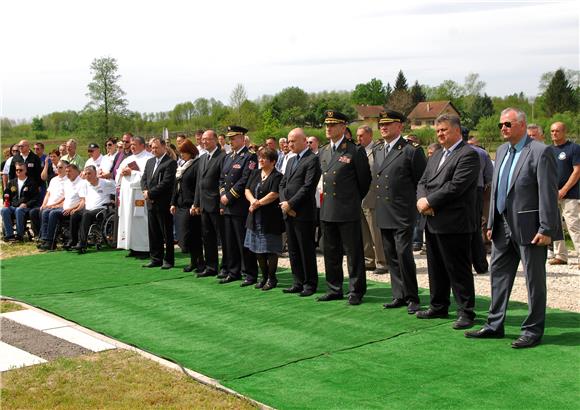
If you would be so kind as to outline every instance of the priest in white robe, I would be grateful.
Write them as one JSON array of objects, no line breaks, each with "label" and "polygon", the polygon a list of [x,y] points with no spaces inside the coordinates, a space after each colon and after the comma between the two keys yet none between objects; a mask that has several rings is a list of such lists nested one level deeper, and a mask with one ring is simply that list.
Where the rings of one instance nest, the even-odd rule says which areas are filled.
[{"label": "priest in white robe", "polygon": [[132,155],[124,159],[119,166],[116,178],[117,186],[120,186],[119,199],[119,216],[117,240],[117,247],[121,249],[126,249],[130,251],[129,256],[137,256],[141,254],[149,252],[148,227],[147,209],[141,188],[141,179],[144,172],[146,163],[153,155],[145,149],[146,145],[145,140],[141,137],[137,136],[132,138],[131,145]]}]

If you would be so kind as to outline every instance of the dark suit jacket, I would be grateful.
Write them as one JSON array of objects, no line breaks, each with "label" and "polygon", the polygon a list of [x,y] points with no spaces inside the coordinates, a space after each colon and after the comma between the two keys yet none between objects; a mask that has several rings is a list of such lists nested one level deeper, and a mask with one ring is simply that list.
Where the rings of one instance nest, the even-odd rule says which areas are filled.
[{"label": "dark suit jacket", "polygon": [[476,213],[476,205],[477,183],[480,165],[478,154],[465,142],[461,141],[437,171],[444,149],[439,150],[429,159],[424,173],[417,187],[417,198],[426,197],[435,214],[434,216],[426,216],[427,227],[431,233],[437,234],[456,233],[474,233],[479,222]]},{"label": "dark suit jacket", "polygon": [[373,149],[373,182],[376,192],[375,212],[378,226],[383,229],[393,229],[414,226],[417,214],[416,203],[416,197],[417,185],[425,169],[427,161],[422,148],[417,144],[416,146],[405,141],[401,136],[396,144],[389,152],[384,160],[380,163],[384,155],[385,143],[378,145]]},{"label": "dark suit jacket", "polygon": [[204,158],[197,157],[193,159],[193,163],[184,171],[180,180],[175,180],[171,205],[181,208],[191,208],[194,202],[194,197],[197,185],[199,164]]},{"label": "dark suit jacket", "polygon": [[[280,202],[288,201],[290,208],[296,212],[295,221],[314,221],[316,218],[316,188],[321,175],[320,162],[319,157],[309,149],[304,154],[300,160],[295,170],[291,172],[298,156],[291,158],[288,163],[286,169],[286,173],[283,177],[280,184]],[[293,218],[285,215],[284,218]]]},{"label": "dark suit jacket", "polygon": [[196,207],[200,207],[203,212],[218,213],[220,208],[219,182],[222,171],[223,161],[226,155],[225,152],[218,147],[212,158],[208,161],[209,155],[207,154],[199,158],[198,181],[196,185],[196,189],[194,203]]},{"label": "dark suit jacket", "polygon": [[224,214],[246,217],[248,212],[249,204],[245,197],[245,189],[250,173],[257,168],[257,155],[244,147],[239,154],[233,152],[224,158],[220,180],[220,195],[225,195],[229,201],[228,205],[224,207]]},{"label": "dark suit jacket", "polygon": [[[264,206],[260,207],[253,213],[248,213],[246,224],[246,228],[255,230],[255,217],[259,214],[263,232],[270,234],[281,234],[283,231],[283,223],[282,214],[278,200]],[[253,171],[248,180],[246,189],[250,190],[256,199],[261,199],[271,192],[279,192],[280,182],[282,178],[282,174],[274,168],[266,180],[261,181],[261,170],[257,169]],[[255,189],[260,184],[258,188],[257,195]]]},{"label": "dark suit jacket", "polygon": [[360,220],[361,212],[361,202],[368,192],[371,180],[371,173],[367,157],[364,148],[358,146],[344,138],[334,154],[330,143],[320,148],[319,155],[321,164],[323,184],[323,200],[320,212],[320,220],[328,222],[343,222]]},{"label": "dark suit jacket", "polygon": [[27,208],[33,208],[40,205],[39,196],[39,187],[36,181],[35,181],[28,176],[25,182],[19,196],[18,191],[18,179],[16,178],[10,179],[4,192],[4,195],[9,195],[11,206],[18,207],[24,203]]},{"label": "dark suit jacket", "polygon": [[[527,140],[516,163],[506,198],[506,215],[508,224],[512,230],[512,238],[520,245],[519,235],[515,234],[518,227],[516,222],[518,212],[533,210],[539,210],[539,225],[538,232],[556,239],[561,239],[560,218],[558,208],[558,180],[557,165],[551,148],[526,136]],[[493,230],[496,213],[496,198],[499,174],[502,163],[509,149],[509,142],[500,146],[497,151],[492,186],[488,228]]]},{"label": "dark suit jacket", "polygon": [[148,160],[145,167],[145,171],[141,180],[141,187],[143,191],[147,190],[149,198],[147,205],[149,210],[169,210],[171,202],[175,179],[177,164],[167,153],[165,155],[157,168],[153,173],[157,157],[153,157]]},{"label": "dark suit jacket", "polygon": [[41,178],[42,166],[40,159],[34,152],[30,151],[25,161],[21,155],[22,154],[16,154],[11,162],[9,173],[9,179],[17,178],[15,166],[16,162],[20,162],[25,163],[27,170],[27,177],[34,180],[39,187],[42,182]]}]

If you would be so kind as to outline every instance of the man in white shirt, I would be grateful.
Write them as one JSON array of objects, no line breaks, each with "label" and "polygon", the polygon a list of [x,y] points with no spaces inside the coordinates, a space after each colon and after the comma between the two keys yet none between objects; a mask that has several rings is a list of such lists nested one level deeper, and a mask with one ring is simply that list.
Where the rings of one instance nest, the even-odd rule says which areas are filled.
[{"label": "man in white shirt", "polygon": [[101,169],[101,165],[103,160],[99,145],[95,143],[91,143],[88,147],[88,153],[89,157],[85,163],[85,168],[89,166],[94,166],[98,173]]},{"label": "man in white shirt", "polygon": [[48,222],[51,211],[57,209],[61,209],[64,201],[64,184],[67,179],[66,172],[66,163],[59,161],[56,167],[57,171],[57,175],[51,179],[42,204],[39,208],[32,209],[30,213],[30,217],[35,234],[40,233],[41,244],[37,245],[38,249],[48,250],[49,246],[48,233]]},{"label": "man in white shirt", "polygon": [[98,213],[111,203],[115,192],[115,185],[113,181],[97,177],[97,169],[92,164],[84,168],[85,181],[80,190],[79,195],[84,201],[84,208],[71,217],[71,231],[78,230],[79,240],[77,244],[74,248],[81,254],[86,253],[87,241],[89,229],[95,220]]},{"label": "man in white shirt", "polygon": [[132,155],[123,160],[119,166],[116,176],[116,180],[117,186],[120,186],[119,201],[119,217],[117,239],[117,247],[121,249],[126,249],[130,251],[128,256],[133,256],[146,257],[149,252],[148,223],[147,211],[145,207],[145,200],[141,188],[141,179],[144,172],[146,163],[153,155],[145,149],[146,145],[143,137],[137,136],[132,137],[131,144]]}]

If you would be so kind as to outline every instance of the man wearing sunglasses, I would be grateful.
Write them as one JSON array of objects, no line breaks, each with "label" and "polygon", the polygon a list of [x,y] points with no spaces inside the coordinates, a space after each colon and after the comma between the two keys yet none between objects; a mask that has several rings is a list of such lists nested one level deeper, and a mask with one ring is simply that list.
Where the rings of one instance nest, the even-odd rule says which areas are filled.
[{"label": "man wearing sunglasses", "polygon": [[546,304],[546,269],[547,247],[553,240],[557,239],[561,230],[559,226],[557,166],[552,148],[530,138],[526,132],[526,114],[517,108],[506,108],[502,113],[498,126],[506,143],[499,147],[496,154],[496,165],[493,177],[488,225],[488,237],[492,242],[493,249],[490,269],[491,285],[491,302],[487,320],[483,328],[465,333],[467,338],[504,338],[504,324],[509,298],[520,260],[521,260],[529,294],[528,315],[522,324],[520,337],[510,345],[515,349],[528,348],[538,345],[544,333]]},{"label": "man wearing sunglasses", "polygon": [[[15,170],[17,177],[9,181],[4,194],[4,207],[1,211],[5,241],[23,241],[26,219],[31,209],[38,205],[39,199],[39,190],[38,185],[34,179],[27,177],[27,168],[25,163],[21,161],[13,161]],[[14,234],[12,218],[16,218],[16,236]]]},{"label": "man wearing sunglasses", "polygon": [[101,166],[103,159],[100,149],[99,145],[95,143],[88,144],[88,153],[89,157],[85,163],[85,168],[89,166],[94,166],[97,171],[97,175],[99,175],[101,170]]},{"label": "man wearing sunglasses", "polygon": [[117,153],[114,158],[112,167],[110,170],[113,179],[115,179],[117,175],[117,171],[122,161],[132,155],[131,147],[131,143],[133,136],[131,133],[125,133],[122,137],[121,142],[123,149]]}]

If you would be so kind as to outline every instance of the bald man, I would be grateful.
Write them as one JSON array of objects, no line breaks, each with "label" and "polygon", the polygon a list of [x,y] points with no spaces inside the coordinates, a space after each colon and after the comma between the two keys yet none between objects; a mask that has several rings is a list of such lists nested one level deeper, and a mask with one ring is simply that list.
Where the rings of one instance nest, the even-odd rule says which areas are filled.
[{"label": "bald man", "polygon": [[30,150],[30,144],[28,140],[21,140],[18,145],[19,153],[14,156],[10,166],[9,175],[9,179],[16,178],[16,169],[15,164],[19,162],[25,164],[27,172],[27,177],[35,181],[36,185],[39,186],[43,185],[43,181],[41,179],[42,166],[40,158]]}]

